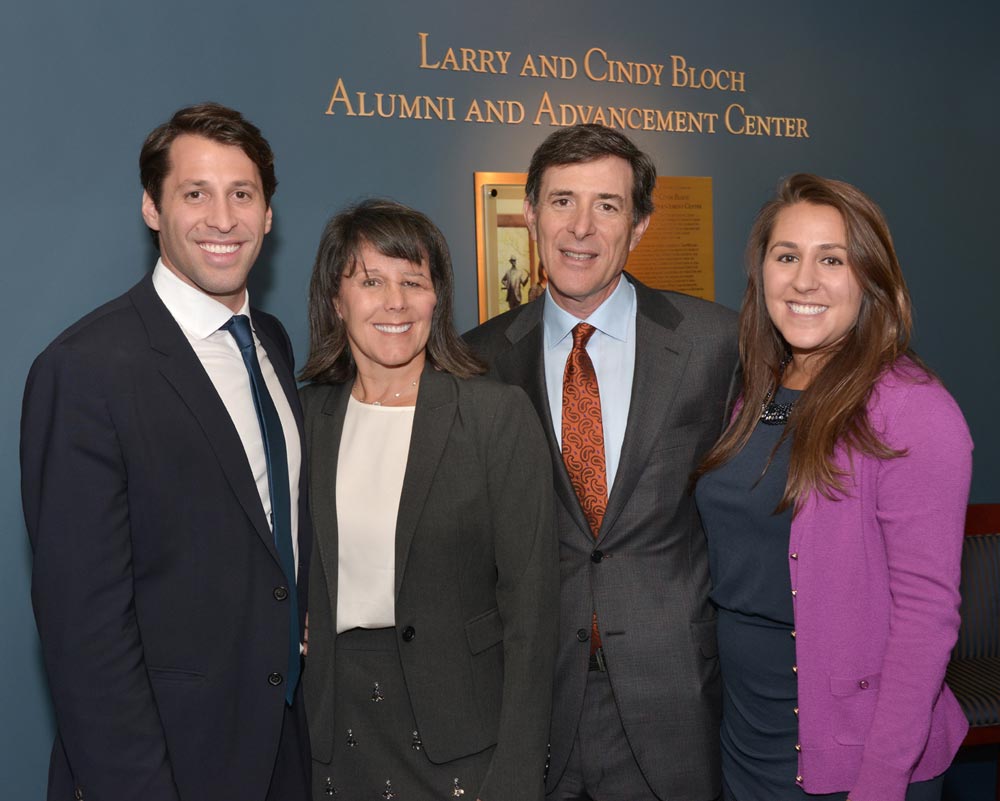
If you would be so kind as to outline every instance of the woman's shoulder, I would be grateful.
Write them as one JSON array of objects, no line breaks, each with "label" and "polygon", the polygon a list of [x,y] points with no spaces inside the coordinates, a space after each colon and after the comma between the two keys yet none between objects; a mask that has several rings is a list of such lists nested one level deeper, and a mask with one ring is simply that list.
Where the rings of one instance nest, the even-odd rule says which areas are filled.
[{"label": "woman's shoulder", "polygon": [[482,402],[490,401],[494,402],[509,401],[513,398],[515,403],[519,403],[522,398],[527,403],[527,395],[521,387],[506,383],[487,375],[479,375],[466,378],[460,378],[452,376],[460,396]]},{"label": "woman's shoulder", "polygon": [[345,385],[341,384],[335,384],[314,382],[300,387],[298,392],[300,401],[304,414],[308,416],[310,413],[314,413],[323,407],[330,395],[338,391]]},{"label": "woman's shoulder", "polygon": [[869,404],[870,411],[884,427],[897,428],[901,426],[908,428],[919,428],[926,425],[941,431],[950,430],[968,433],[967,425],[958,404],[939,379],[921,365],[907,357],[903,357],[884,372],[874,387]]}]

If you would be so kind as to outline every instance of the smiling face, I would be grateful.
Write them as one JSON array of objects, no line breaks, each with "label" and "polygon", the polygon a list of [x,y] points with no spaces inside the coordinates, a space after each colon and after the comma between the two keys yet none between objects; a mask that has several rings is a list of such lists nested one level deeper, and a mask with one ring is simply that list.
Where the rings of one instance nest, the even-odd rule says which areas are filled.
[{"label": "smiling face", "polygon": [[777,215],[765,253],[763,268],[764,294],[769,317],[792,350],[792,362],[786,369],[784,384],[796,388],[804,388],[822,365],[825,358],[855,325],[859,315],[863,294],[847,255],[847,233],[842,216],[838,210],[830,206],[799,202],[785,208]]},{"label": "smiling face", "polygon": [[429,268],[426,260],[419,264],[386,256],[365,243],[361,249],[353,274],[342,276],[338,295],[333,301],[335,311],[344,323],[352,355],[362,375],[389,375],[384,371],[406,370],[408,378],[412,368],[415,378],[423,368],[433,315],[437,299]]},{"label": "smiling face", "polygon": [[553,166],[546,169],[540,183],[537,208],[525,200],[524,212],[530,233],[538,246],[539,256],[547,271],[549,292],[558,305],[580,319],[588,317],[616,288],[629,254],[638,243],[649,222],[648,217],[633,225],[632,195],[633,170],[626,159],[615,156],[606,156],[593,161]]},{"label": "smiling face", "polygon": [[188,284],[213,297],[235,312],[242,307],[248,274],[258,255],[265,235],[271,230],[272,213],[265,200],[257,167],[239,147],[222,144],[201,136],[185,134],[177,137],[170,147],[169,158],[170,169],[164,179],[159,209],[147,193],[143,193],[142,212],[146,224],[158,233],[161,257],[166,267]]}]

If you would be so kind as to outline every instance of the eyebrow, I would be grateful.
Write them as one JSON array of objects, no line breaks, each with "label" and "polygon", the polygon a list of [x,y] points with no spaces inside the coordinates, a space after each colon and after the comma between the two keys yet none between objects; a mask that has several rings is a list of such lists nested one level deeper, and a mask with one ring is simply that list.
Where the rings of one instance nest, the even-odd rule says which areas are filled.
[{"label": "eyebrow", "polygon": [[[422,265],[417,265],[419,271],[407,270],[401,270],[400,273],[405,276],[414,276],[431,278],[429,265],[425,270]],[[358,262],[366,275],[382,275],[383,270],[377,266],[369,267],[359,259]],[[407,263],[413,264],[411,261]],[[354,275],[357,271],[350,275]]]},{"label": "eyebrow", "polygon": [[[776,248],[780,248],[799,249],[800,246],[797,243],[789,241],[777,241],[768,248],[768,253]],[[836,249],[847,250],[846,246],[838,243],[824,243],[818,246],[820,250],[832,250]]]},{"label": "eyebrow", "polygon": [[[180,182],[179,186],[184,187],[190,187],[201,188],[212,185],[212,181],[205,179],[188,179]],[[250,180],[237,180],[228,185],[233,188],[258,188],[257,182]]]},{"label": "eyebrow", "polygon": [[[621,203],[625,203],[625,198],[621,195],[611,192],[598,192],[596,198],[603,200],[615,200]],[[567,189],[554,189],[547,194],[549,198],[558,197],[574,196],[577,194],[575,191]]]}]

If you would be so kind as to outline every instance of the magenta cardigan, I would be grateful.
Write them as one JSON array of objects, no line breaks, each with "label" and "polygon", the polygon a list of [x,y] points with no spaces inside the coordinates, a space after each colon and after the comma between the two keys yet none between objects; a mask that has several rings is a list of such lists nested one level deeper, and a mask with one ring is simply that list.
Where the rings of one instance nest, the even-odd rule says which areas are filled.
[{"label": "magenta cardigan", "polygon": [[933,778],[947,769],[967,730],[966,719],[943,677],[959,628],[959,584],[963,529],[971,475],[971,437],[957,403],[937,381],[925,378],[909,360],[902,360],[876,384],[868,408],[870,422],[888,447],[907,450],[902,458],[883,460],[836,451],[836,464],[847,473],[847,493],[835,501],[813,492],[791,523],[789,562],[794,609],[799,709],[799,783],[809,794],[849,790],[851,801],[903,801],[908,783]]}]

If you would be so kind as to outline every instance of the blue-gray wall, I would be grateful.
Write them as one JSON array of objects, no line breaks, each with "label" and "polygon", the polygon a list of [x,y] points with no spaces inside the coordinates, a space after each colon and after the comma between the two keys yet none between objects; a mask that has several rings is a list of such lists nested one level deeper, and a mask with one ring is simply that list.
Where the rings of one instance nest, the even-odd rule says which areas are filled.
[{"label": "blue-gray wall", "polygon": [[[29,602],[30,559],[18,499],[17,428],[21,387],[32,358],[67,324],[141,278],[155,257],[139,214],[136,158],[144,135],[181,105],[212,98],[236,107],[260,125],[276,150],[280,186],[274,201],[275,225],[252,281],[253,299],[284,319],[302,360],[306,346],[304,310],[308,273],[324,219],[347,201],[385,193],[425,211],[441,225],[452,246],[457,275],[457,325],[464,330],[477,320],[472,175],[475,170],[523,171],[535,145],[552,129],[530,124],[544,90],[557,102],[721,112],[734,100],[754,114],[807,118],[809,139],[733,136],[719,123],[717,134],[632,132],[665,174],[713,176],[717,299],[735,308],[742,292],[741,251],[752,216],[782,174],[805,169],[858,183],[881,204],[890,220],[916,305],[916,347],[960,400],[977,443],[973,501],[996,501],[1000,464],[1000,425],[995,414],[1000,348],[994,306],[1000,293],[995,224],[1000,173],[993,147],[1000,127],[994,35],[1000,28],[1000,4],[988,0],[949,7],[940,3],[692,2],[473,2],[367,3],[174,0],[170,3],[43,0],[6,9],[0,31],[0,179],[4,209],[0,222],[5,251],[0,281],[8,369],[0,395],[0,502],[8,525],[0,543],[0,585],[8,588],[0,619],[1,664],[0,797],[41,799],[53,726]],[[516,76],[526,54],[567,55],[579,61],[594,46],[623,61],[667,64],[660,88]],[[338,77],[349,91],[456,97],[456,122],[397,120],[323,115]],[[419,31],[429,33],[429,62],[442,58],[447,46],[512,51],[507,76],[420,69]],[[673,53],[695,65],[744,71],[747,91],[739,95],[668,87]],[[470,100],[518,99],[529,114],[520,126],[461,122]]]}]

